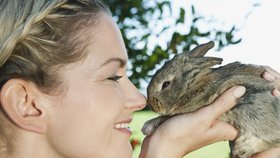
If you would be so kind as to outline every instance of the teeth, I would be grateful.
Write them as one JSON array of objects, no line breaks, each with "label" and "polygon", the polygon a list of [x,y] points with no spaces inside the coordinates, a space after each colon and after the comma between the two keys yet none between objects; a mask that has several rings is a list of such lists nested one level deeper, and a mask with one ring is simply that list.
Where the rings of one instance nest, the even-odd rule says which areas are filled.
[{"label": "teeth", "polygon": [[128,128],[128,123],[120,123],[118,124],[117,124],[113,127],[117,129],[124,128]]}]

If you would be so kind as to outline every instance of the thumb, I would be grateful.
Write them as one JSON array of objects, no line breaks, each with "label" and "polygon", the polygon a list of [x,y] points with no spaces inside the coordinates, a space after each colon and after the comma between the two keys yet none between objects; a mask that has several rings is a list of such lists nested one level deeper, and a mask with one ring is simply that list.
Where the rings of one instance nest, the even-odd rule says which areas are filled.
[{"label": "thumb", "polygon": [[[210,120],[211,122],[215,120],[224,113],[230,110],[236,103],[239,98],[244,94],[246,90],[245,87],[241,86],[235,86],[227,90],[218,97],[215,100],[212,104],[206,107],[199,110],[199,112],[204,113],[204,116],[207,116]],[[212,118],[209,118],[209,114],[214,114],[210,116]]]}]

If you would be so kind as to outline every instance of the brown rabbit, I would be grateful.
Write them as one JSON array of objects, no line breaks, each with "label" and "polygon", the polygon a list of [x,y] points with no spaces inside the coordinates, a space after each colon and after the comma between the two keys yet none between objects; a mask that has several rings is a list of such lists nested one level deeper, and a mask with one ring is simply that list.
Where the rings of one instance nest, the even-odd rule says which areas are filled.
[{"label": "brown rabbit", "polygon": [[196,110],[213,102],[215,98],[229,88],[236,85],[242,85],[246,87],[246,93],[238,102],[234,108],[219,118],[231,124],[238,129],[239,133],[235,141],[230,143],[231,151],[231,157],[238,158],[247,158],[256,153],[272,147],[280,147],[280,105],[279,98],[272,95],[270,90],[277,88],[275,83],[267,81],[261,78],[261,74],[265,71],[265,67],[248,64],[242,64],[239,62],[235,62],[219,67],[213,68],[213,66],[222,63],[222,59],[214,57],[204,57],[207,51],[214,46],[214,42],[208,42],[208,43],[200,45],[191,51],[179,54],[169,61],[164,64],[163,67],[156,72],[148,86],[147,92],[148,98],[148,104],[153,111],[161,114],[160,116],[146,122],[142,130],[144,134],[149,135],[165,120],[177,114],[188,113]]}]

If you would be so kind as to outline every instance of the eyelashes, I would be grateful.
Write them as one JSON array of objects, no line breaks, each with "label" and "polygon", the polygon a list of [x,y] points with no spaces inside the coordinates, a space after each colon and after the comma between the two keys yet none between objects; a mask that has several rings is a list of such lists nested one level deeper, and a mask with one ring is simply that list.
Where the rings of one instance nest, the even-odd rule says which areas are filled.
[{"label": "eyelashes", "polygon": [[120,79],[124,76],[120,76],[116,75],[117,76],[110,77],[106,79],[116,82],[120,81],[118,80]]}]

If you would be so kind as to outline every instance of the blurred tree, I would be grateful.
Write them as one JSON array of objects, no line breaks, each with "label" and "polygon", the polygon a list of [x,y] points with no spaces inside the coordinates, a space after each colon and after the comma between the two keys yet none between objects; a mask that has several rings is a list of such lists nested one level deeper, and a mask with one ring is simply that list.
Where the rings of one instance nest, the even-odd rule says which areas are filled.
[{"label": "blurred tree", "polygon": [[[209,23],[205,19],[196,12],[194,6],[190,6],[188,11],[180,7],[179,14],[176,18],[173,14],[171,1],[165,0],[107,0],[114,18],[115,18],[123,36],[127,49],[129,57],[129,61],[128,70],[131,81],[139,88],[144,88],[140,83],[148,82],[158,66],[163,63],[164,60],[171,58],[174,54],[190,50],[193,46],[198,44],[198,40],[202,39],[202,38],[215,41],[216,45],[221,49],[226,46],[239,43],[242,39],[236,39],[234,33],[238,30],[233,26],[227,30],[218,30],[214,29],[210,30],[201,30],[198,25],[204,22],[207,26]],[[179,31],[178,27],[185,31],[183,33]],[[189,15],[185,13],[189,11]]]}]

